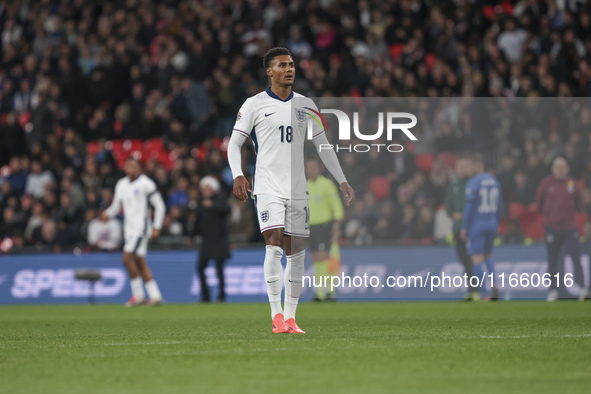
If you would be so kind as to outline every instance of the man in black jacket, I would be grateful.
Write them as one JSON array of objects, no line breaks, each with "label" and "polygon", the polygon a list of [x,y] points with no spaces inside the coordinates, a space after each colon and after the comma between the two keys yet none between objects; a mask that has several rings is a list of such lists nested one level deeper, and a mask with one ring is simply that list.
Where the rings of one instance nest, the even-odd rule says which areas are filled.
[{"label": "man in black jacket", "polygon": [[205,269],[210,260],[214,260],[216,264],[219,286],[218,301],[225,302],[224,279],[223,267],[225,261],[230,257],[230,253],[227,224],[226,220],[227,216],[230,212],[230,207],[226,199],[220,192],[220,185],[218,180],[211,176],[205,176],[200,183],[201,196],[197,211],[197,217],[195,225],[195,235],[201,235],[203,240],[201,249],[198,260],[197,269],[200,278],[201,288],[201,296],[202,302],[209,302],[210,298],[209,289],[206,282]]}]

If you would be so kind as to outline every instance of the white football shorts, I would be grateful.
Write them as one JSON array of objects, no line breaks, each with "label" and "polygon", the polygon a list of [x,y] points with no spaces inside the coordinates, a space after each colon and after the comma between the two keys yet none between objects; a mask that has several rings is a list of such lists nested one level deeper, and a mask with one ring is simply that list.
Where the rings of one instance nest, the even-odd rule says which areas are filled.
[{"label": "white football shorts", "polygon": [[137,256],[144,257],[146,256],[149,239],[147,236],[125,236],[124,252],[128,252],[136,254]]},{"label": "white football shorts", "polygon": [[276,228],[283,228],[285,235],[304,237],[309,237],[310,230],[309,219],[309,208],[307,199],[287,199],[278,197],[268,194],[260,194],[255,196],[255,204],[261,233],[268,230]]}]

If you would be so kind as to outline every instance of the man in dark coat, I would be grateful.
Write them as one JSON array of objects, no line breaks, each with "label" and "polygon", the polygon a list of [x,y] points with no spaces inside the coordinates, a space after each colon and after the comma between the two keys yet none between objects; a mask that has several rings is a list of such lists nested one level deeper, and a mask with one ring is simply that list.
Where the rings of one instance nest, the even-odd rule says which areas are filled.
[{"label": "man in dark coat", "polygon": [[209,302],[210,298],[209,289],[206,282],[205,269],[210,260],[214,260],[216,264],[219,286],[219,290],[218,301],[225,302],[224,279],[223,267],[225,261],[230,257],[230,253],[227,224],[226,218],[230,212],[230,207],[226,199],[220,192],[220,186],[219,182],[215,177],[207,176],[200,181],[201,198],[197,210],[197,217],[195,225],[195,235],[201,235],[203,240],[201,249],[198,260],[197,269],[200,278],[201,288],[201,296],[202,302]]}]

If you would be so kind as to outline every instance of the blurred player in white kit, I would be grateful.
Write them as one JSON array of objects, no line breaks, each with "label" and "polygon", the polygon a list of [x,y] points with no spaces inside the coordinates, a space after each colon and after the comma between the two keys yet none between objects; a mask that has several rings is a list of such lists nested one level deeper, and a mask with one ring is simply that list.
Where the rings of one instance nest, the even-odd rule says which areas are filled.
[{"label": "blurred player in white kit", "polygon": [[[140,162],[130,156],[125,163],[125,170],[126,176],[117,182],[112,204],[102,213],[102,220],[106,221],[118,215],[123,207],[124,221],[124,235],[123,262],[130,277],[132,296],[125,305],[129,307],[145,304],[154,305],[162,305],[162,296],[158,286],[146,261],[148,241],[159,236],[165,213],[165,205],[153,181],[143,174]],[[150,205],[154,206],[154,219],[153,224],[150,216]],[[144,284],[150,300],[146,299],[143,286]]]}]

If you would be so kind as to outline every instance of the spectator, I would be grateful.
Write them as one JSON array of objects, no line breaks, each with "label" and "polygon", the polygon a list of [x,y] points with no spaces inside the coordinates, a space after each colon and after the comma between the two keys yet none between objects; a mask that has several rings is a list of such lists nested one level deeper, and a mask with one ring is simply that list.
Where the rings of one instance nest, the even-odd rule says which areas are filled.
[{"label": "spectator", "polygon": [[517,28],[516,21],[512,18],[508,18],[505,23],[505,30],[498,36],[498,46],[503,52],[507,59],[511,63],[515,63],[520,60],[522,52],[522,45],[526,37],[526,31]]},{"label": "spectator", "polygon": [[182,216],[182,208],[178,205],[172,205],[169,210],[169,212],[166,217],[165,224],[163,227],[165,230],[165,234],[173,236],[181,236],[186,235],[185,228],[184,218]]},{"label": "spectator", "polygon": [[34,231],[42,225],[43,219],[45,215],[45,210],[44,206],[42,202],[37,201],[33,203],[31,210],[31,215],[28,221],[25,229],[24,236],[26,241],[32,243],[31,241],[33,236]]},{"label": "spectator", "polygon": [[414,226],[411,232],[411,238],[418,240],[432,240],[434,235],[434,216],[433,211],[431,207],[427,205],[420,207],[418,216]]},{"label": "spectator", "polygon": [[290,38],[287,44],[287,47],[290,51],[294,57],[294,59],[302,60],[303,59],[310,59],[313,50],[311,44],[303,39],[302,34],[301,27],[298,25],[293,25],[290,29]]},{"label": "spectator", "polygon": [[401,212],[400,207],[396,206],[390,201],[385,201],[381,206],[379,218],[373,229],[372,233],[375,240],[380,240],[393,241],[399,236],[400,230]]},{"label": "spectator", "polygon": [[19,196],[24,194],[26,186],[28,174],[25,168],[22,167],[22,163],[21,158],[17,157],[13,157],[10,161],[10,175],[6,178],[12,187],[12,190]]},{"label": "spectator", "polygon": [[25,134],[23,128],[17,123],[16,114],[15,112],[8,112],[6,118],[6,126],[3,126],[0,135],[0,166],[1,166],[7,163],[12,156],[20,156],[28,153],[27,148]]},{"label": "spectator", "polygon": [[412,238],[413,234],[416,234],[414,229],[416,221],[416,217],[417,215],[415,206],[409,203],[403,206],[402,226],[400,234],[400,240],[408,240]]},{"label": "spectator", "polygon": [[188,181],[186,177],[182,176],[177,180],[175,189],[172,192],[168,200],[168,206],[169,208],[173,206],[185,207],[189,203],[188,186]]},{"label": "spectator", "polygon": [[3,208],[8,205],[8,203],[9,199],[14,198],[18,198],[15,193],[9,180],[5,180],[1,185],[0,191],[0,208],[4,209]]},{"label": "spectator", "polygon": [[48,247],[55,251],[59,251],[59,246],[58,241],[57,230],[55,221],[49,219],[45,219],[41,225],[34,232],[33,237],[36,241],[36,245]]},{"label": "spectator", "polygon": [[207,176],[202,179],[200,183],[201,199],[199,207],[197,211],[197,221],[195,225],[196,235],[201,235],[203,241],[199,256],[197,267],[201,285],[201,298],[202,302],[210,302],[210,296],[205,274],[205,268],[210,260],[215,260],[219,286],[218,301],[225,302],[225,291],[223,267],[225,262],[230,256],[230,252],[228,236],[227,217],[230,212],[230,208],[225,198],[220,193],[220,185],[218,180],[211,176]]},{"label": "spectator", "polygon": [[94,189],[98,187],[100,183],[100,180],[98,172],[98,167],[97,163],[96,158],[91,156],[86,156],[84,163],[84,168],[81,174],[80,178],[85,189]]},{"label": "spectator", "polygon": [[42,198],[46,185],[54,185],[55,181],[53,175],[50,171],[43,169],[41,162],[37,159],[33,159],[31,162],[31,173],[28,175],[25,188],[25,193],[37,199]]},{"label": "spectator", "polygon": [[70,194],[64,191],[60,195],[60,204],[54,219],[58,222],[58,225],[63,225],[60,229],[65,233],[66,233],[74,240],[80,232],[81,227],[84,217],[81,208],[73,202]]},{"label": "spectator", "polygon": [[12,207],[8,206],[3,209],[3,215],[2,220],[0,223],[0,240],[6,238],[10,238],[16,236],[23,237],[23,233],[24,227],[23,223],[19,220],[17,215]]},{"label": "spectator", "polygon": [[88,209],[85,214],[87,223],[88,221],[87,237],[87,241],[92,250],[109,251],[120,250],[122,243],[122,227],[120,221],[112,218],[105,222],[100,219],[103,210],[96,211],[95,209]]},{"label": "spectator", "polygon": [[525,172],[520,170],[515,173],[514,178],[514,183],[515,187],[513,189],[512,201],[518,203],[528,206],[535,201],[535,192],[532,186],[535,184],[529,180]]},{"label": "spectator", "polygon": [[437,148],[436,150],[438,153],[445,152],[451,152],[457,149],[460,143],[460,139],[454,134],[452,127],[449,123],[445,123],[441,125],[441,129],[436,137],[435,144]]}]

